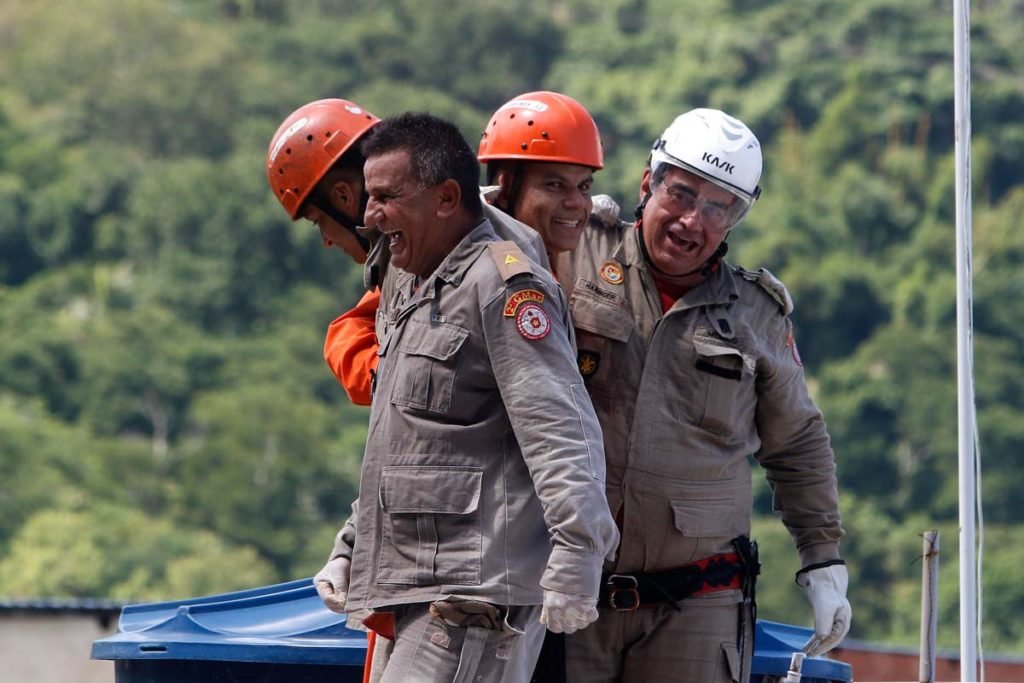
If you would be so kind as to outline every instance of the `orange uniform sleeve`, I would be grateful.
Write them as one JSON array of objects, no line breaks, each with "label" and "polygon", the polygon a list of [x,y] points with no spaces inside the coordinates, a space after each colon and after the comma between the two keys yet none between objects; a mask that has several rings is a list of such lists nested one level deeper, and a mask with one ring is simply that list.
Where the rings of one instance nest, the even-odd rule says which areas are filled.
[{"label": "orange uniform sleeve", "polygon": [[371,402],[373,374],[376,370],[378,359],[377,352],[379,344],[375,332],[375,321],[380,299],[380,292],[376,289],[365,294],[356,306],[331,322],[327,331],[324,347],[324,359],[354,404],[368,406]]}]

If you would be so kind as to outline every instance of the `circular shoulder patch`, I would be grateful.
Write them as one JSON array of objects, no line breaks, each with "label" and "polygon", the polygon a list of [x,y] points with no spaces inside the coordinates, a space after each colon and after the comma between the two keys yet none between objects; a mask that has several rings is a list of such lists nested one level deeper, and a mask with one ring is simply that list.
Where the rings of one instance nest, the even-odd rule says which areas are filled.
[{"label": "circular shoulder patch", "polygon": [[516,325],[518,330],[523,337],[531,341],[541,339],[548,335],[552,326],[547,315],[539,305],[531,303],[527,303],[520,306],[519,310],[516,316]]},{"label": "circular shoulder patch", "polygon": [[603,263],[599,272],[600,277],[605,281],[611,284],[621,284],[623,280],[624,275],[620,264],[612,260]]}]

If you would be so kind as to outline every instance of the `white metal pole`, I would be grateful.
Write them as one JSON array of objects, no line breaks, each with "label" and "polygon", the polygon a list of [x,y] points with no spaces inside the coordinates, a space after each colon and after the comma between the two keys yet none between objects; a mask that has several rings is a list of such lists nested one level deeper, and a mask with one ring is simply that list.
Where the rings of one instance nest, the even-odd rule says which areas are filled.
[{"label": "white metal pole", "polygon": [[972,235],[971,150],[969,14],[969,0],[954,0],[954,74],[956,185],[956,225],[958,428],[959,512],[960,538],[959,584],[960,588],[960,658],[961,682],[977,681],[977,594],[975,494],[974,402],[972,334],[972,274],[971,241]]}]

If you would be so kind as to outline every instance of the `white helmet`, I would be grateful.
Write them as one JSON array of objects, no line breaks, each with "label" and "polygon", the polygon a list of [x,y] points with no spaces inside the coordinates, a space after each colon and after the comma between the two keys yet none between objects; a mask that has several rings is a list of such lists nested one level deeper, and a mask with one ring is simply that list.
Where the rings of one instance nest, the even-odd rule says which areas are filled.
[{"label": "white helmet", "polygon": [[740,221],[760,194],[759,181],[762,169],[761,147],[756,137],[745,124],[719,110],[700,108],[681,114],[672,122],[653,146],[650,159],[651,176],[658,178],[658,169],[665,164],[673,165],[696,174],[737,196],[736,211],[731,220],[731,226]]}]

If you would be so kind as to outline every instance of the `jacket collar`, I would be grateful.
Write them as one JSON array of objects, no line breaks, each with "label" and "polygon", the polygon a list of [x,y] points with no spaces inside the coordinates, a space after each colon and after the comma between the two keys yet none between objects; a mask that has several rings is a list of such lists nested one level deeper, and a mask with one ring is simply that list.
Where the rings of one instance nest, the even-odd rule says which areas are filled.
[{"label": "jacket collar", "polygon": [[400,320],[409,312],[426,302],[435,299],[437,291],[443,283],[456,287],[460,285],[470,267],[483,252],[489,242],[499,240],[490,221],[485,218],[462,238],[431,275],[421,281],[407,273],[402,273],[403,279],[399,280],[398,286],[406,295],[407,302],[396,315]]},{"label": "jacket collar", "polygon": [[498,240],[493,226],[488,219],[484,218],[461,240],[445,258],[435,271],[425,282],[433,280],[439,280],[456,287],[460,284],[468,270],[482,253],[489,242]]},{"label": "jacket collar", "polygon": [[[724,305],[732,302],[740,298],[733,266],[722,260],[715,271],[701,283],[688,291],[677,301],[669,312],[676,310],[684,310],[701,306]],[[646,263],[640,243],[641,236],[635,225],[625,231],[624,237],[611,256],[626,268],[635,268],[644,284],[652,290],[657,291],[653,272]]]}]

